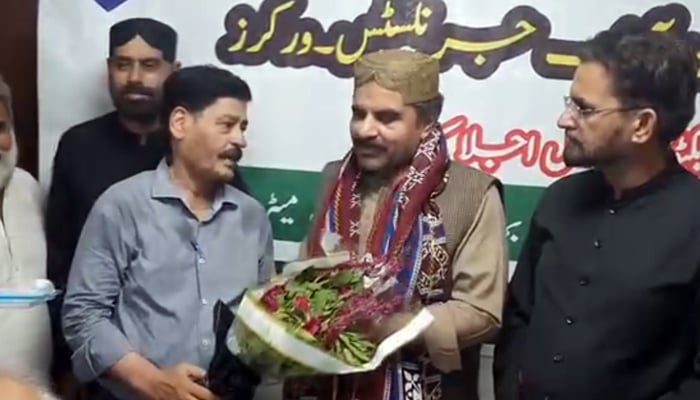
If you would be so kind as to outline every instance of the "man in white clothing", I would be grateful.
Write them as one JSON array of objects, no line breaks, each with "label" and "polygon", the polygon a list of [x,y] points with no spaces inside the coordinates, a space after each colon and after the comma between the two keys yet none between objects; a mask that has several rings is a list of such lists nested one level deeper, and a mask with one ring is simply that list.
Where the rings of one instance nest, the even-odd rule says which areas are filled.
[{"label": "man in white clothing", "polygon": [[[18,151],[13,128],[13,119],[10,88],[0,75],[0,288],[19,286],[29,284],[35,279],[42,279],[46,277],[46,247],[43,223],[43,207],[40,187],[35,179],[23,169],[16,167]],[[29,308],[0,308],[0,369],[6,370],[29,377],[40,384],[49,384],[48,374],[51,358],[51,340],[48,310],[46,305]]]}]

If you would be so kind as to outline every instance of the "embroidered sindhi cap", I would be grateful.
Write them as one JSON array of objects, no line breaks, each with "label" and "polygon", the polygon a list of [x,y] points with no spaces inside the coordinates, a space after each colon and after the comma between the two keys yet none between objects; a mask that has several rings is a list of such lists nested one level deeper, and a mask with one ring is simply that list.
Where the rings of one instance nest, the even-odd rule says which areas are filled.
[{"label": "embroidered sindhi cap", "polygon": [[400,49],[390,49],[366,54],[356,61],[354,68],[355,77],[354,84],[356,88],[373,81],[383,88],[398,92],[402,95],[405,104],[414,104],[435,99],[440,96],[439,87],[440,64],[438,59],[416,51]]}]

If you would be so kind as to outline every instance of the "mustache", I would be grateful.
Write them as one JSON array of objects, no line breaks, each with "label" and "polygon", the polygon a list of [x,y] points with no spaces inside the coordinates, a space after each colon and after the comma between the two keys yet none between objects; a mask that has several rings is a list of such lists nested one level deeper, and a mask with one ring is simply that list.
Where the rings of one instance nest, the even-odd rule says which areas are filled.
[{"label": "mustache", "polygon": [[235,162],[239,162],[242,157],[242,151],[239,147],[235,147],[230,150],[223,152],[220,154],[220,158],[225,159],[229,159]]},{"label": "mustache", "polygon": [[570,132],[566,131],[565,133],[565,137],[570,141],[575,144],[581,144],[580,140],[579,140],[572,134]]},{"label": "mustache", "polygon": [[368,141],[358,140],[353,139],[353,147],[358,150],[368,150],[385,151],[386,147],[378,143],[372,141]]},{"label": "mustache", "polygon": [[124,87],[119,93],[123,96],[136,94],[134,95],[141,95],[153,97],[155,96],[155,89],[147,87],[141,84],[132,84]]}]

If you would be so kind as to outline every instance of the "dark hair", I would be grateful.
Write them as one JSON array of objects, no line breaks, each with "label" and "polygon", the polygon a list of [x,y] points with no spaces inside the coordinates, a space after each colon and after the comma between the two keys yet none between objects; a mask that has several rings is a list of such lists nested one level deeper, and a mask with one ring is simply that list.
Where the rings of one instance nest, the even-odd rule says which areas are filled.
[{"label": "dark hair", "polygon": [[171,113],[176,107],[181,107],[195,114],[201,112],[221,98],[233,98],[247,103],[252,100],[251,90],[246,82],[239,77],[227,70],[208,65],[200,65],[182,68],[172,73],[165,81],[163,85],[162,105],[160,118],[163,127],[168,127]]},{"label": "dark hair", "polygon": [[688,126],[695,113],[695,100],[698,87],[698,64],[695,56],[686,42],[673,34],[650,31],[648,27],[636,26],[624,26],[600,32],[584,44],[581,56],[582,62],[600,63],[612,76],[615,95],[624,107],[651,107],[658,115],[657,130],[659,138],[665,145],[678,138]]},{"label": "dark hair", "polygon": [[416,111],[417,115],[417,119],[420,124],[429,125],[437,122],[442,111],[444,100],[443,95],[438,95],[440,96],[434,99],[412,104]]},{"label": "dark hair", "polygon": [[[165,81],[163,85],[163,96],[160,116],[163,133],[169,139],[169,121],[172,111],[177,107],[182,107],[192,113],[200,113],[221,98],[232,98],[247,102],[252,100],[251,90],[246,82],[229,71],[208,65],[201,65],[182,68],[172,73]],[[241,174],[240,168],[236,166],[234,177],[230,184],[248,195],[251,191]],[[166,160],[170,161],[172,157],[172,148],[166,144]]]},{"label": "dark hair", "polygon": [[137,36],[141,37],[148,45],[161,51],[163,59],[171,63],[175,61],[177,42],[177,34],[175,30],[168,25],[156,20],[148,18],[133,18],[118,22],[110,28],[109,47],[109,57],[114,56],[116,48],[121,46],[132,40]]}]

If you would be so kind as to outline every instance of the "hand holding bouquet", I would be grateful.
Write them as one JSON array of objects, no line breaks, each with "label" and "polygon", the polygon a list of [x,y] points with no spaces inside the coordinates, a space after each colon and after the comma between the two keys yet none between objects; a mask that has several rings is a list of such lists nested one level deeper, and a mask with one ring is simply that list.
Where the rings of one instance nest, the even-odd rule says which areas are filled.
[{"label": "hand holding bouquet", "polygon": [[369,327],[384,318],[400,311],[405,301],[397,290],[397,275],[400,267],[391,261],[353,258],[347,252],[333,256],[288,264],[284,274],[265,287],[249,291],[241,303],[231,334],[238,347],[233,350],[245,362],[263,375],[279,377],[320,374],[342,374],[369,371],[379,366],[385,358],[416,337],[432,322],[432,317],[427,310],[420,311],[408,324],[379,343],[373,343],[366,334]]}]

